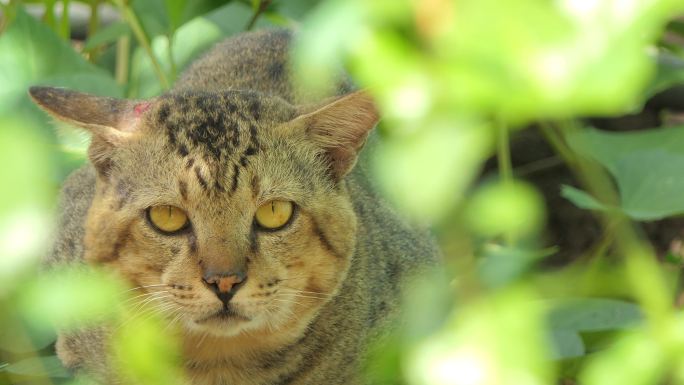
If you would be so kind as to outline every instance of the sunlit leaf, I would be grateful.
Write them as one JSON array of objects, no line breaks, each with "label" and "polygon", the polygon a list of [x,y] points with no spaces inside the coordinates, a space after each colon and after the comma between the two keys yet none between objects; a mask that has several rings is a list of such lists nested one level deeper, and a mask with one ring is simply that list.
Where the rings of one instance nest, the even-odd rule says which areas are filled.
[{"label": "sunlit leaf", "polygon": [[[492,114],[514,122],[543,118],[563,118],[574,115],[614,114],[627,111],[640,103],[642,93],[654,71],[654,60],[646,49],[656,41],[668,20],[683,4],[673,0],[656,0],[647,2],[607,0],[584,2],[573,1],[543,2],[528,0],[502,2],[497,0],[441,1],[432,2],[339,0],[329,2],[315,11],[306,22],[308,33],[302,42],[298,61],[301,72],[310,75],[307,84],[318,85],[340,63],[347,61],[364,86],[372,86],[378,95],[390,95],[399,77],[415,76],[415,72],[400,69],[416,57],[422,57],[417,73],[431,79],[436,88],[432,94],[439,103],[467,113]],[[406,30],[417,36],[416,41],[406,40]]]},{"label": "sunlit leaf", "polygon": [[470,225],[476,233],[488,236],[511,235],[515,237],[528,236],[536,232],[542,225],[545,211],[541,195],[530,185],[518,181],[510,183],[501,182],[488,184],[476,191],[469,205],[467,212],[467,218]]},{"label": "sunlit leaf", "polygon": [[0,119],[0,163],[10,166],[0,168],[0,178],[5,186],[12,186],[0,190],[0,298],[2,298],[5,290],[13,286],[16,280],[21,278],[21,273],[35,262],[45,252],[48,241],[50,215],[48,209],[53,202],[52,196],[56,190],[51,181],[54,166],[48,154],[49,147],[40,134],[38,126],[29,121],[25,122],[18,119]]},{"label": "sunlit leaf", "polygon": [[185,384],[180,367],[179,345],[167,327],[157,317],[138,317],[126,322],[123,326],[117,330],[117,334],[114,339],[113,351],[115,364],[123,378],[127,379],[129,383],[137,383],[149,385],[178,385]]},{"label": "sunlit leaf", "polygon": [[436,221],[443,219],[462,197],[466,187],[475,176],[476,166],[485,158],[490,142],[490,132],[488,127],[480,124],[455,120],[450,122],[445,120],[436,122],[424,122],[426,130],[407,131],[405,135],[396,135],[394,139],[377,148],[373,165],[375,173],[387,195],[403,209],[415,217],[423,220]]},{"label": "sunlit leaf", "polygon": [[23,290],[19,305],[22,312],[35,327],[56,327],[63,330],[69,329],[99,321],[110,319],[117,314],[118,306],[125,292],[121,283],[109,274],[80,266],[76,266],[71,268],[55,270],[41,275],[38,279],[32,282]]},{"label": "sunlit leaf", "polygon": [[584,385],[649,385],[658,384],[664,373],[665,367],[665,351],[661,349],[656,340],[644,333],[636,333],[622,338],[614,347],[595,356],[587,365],[580,377],[579,381]]},{"label": "sunlit leaf", "polygon": [[512,289],[489,298],[484,299],[466,308],[459,308],[452,321],[439,332],[427,339],[412,352],[406,371],[406,376],[410,384],[431,385],[493,385],[498,384],[539,385],[551,383],[552,368],[548,360],[542,322],[542,309],[532,294],[524,290]]}]

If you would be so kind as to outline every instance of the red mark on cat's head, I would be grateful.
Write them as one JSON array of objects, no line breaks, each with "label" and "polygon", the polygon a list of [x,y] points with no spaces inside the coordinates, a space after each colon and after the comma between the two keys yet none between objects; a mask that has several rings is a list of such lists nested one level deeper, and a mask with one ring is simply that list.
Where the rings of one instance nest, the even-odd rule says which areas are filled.
[{"label": "red mark on cat's head", "polygon": [[134,107],[134,112],[136,117],[139,117],[144,113],[150,108],[151,104],[150,102],[145,102],[137,104]]}]

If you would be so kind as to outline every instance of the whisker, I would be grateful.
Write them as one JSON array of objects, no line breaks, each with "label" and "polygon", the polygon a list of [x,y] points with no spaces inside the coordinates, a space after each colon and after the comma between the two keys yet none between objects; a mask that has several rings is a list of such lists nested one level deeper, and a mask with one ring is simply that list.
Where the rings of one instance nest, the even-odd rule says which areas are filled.
[{"label": "whisker", "polygon": [[204,341],[208,335],[208,332],[204,332],[202,336],[198,342],[196,346],[196,348],[199,348],[200,346]]},{"label": "whisker", "polygon": [[156,284],[152,285],[146,285],[134,287],[123,291],[122,293],[130,292],[131,291],[136,290],[149,288],[158,287],[169,286],[166,284]]},{"label": "whisker", "polygon": [[134,300],[142,297],[151,296],[155,294],[163,293],[167,293],[169,291],[162,291],[158,292],[153,292],[140,294],[133,297],[128,298],[120,303],[124,304],[130,302]]},{"label": "whisker", "polygon": [[286,287],[282,287],[284,293],[285,292],[293,292],[306,294],[319,295],[326,296],[326,297],[330,296],[330,294],[321,292],[312,291],[300,290],[292,288]]}]

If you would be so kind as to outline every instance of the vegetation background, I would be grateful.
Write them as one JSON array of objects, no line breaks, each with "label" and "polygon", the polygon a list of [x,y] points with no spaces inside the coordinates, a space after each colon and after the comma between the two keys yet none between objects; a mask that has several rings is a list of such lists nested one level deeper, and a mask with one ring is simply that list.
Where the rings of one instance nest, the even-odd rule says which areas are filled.
[{"label": "vegetation background", "polygon": [[0,261],[0,384],[74,384],[54,355],[54,330],[117,319],[124,322],[112,352],[131,384],[178,384],[174,340],[155,312],[104,273],[67,270],[36,274],[41,256],[48,252],[57,192],[64,177],[85,161],[86,136],[70,127],[51,121],[28,101],[27,87],[38,84],[68,87],[100,95],[135,98],[154,97],[170,87],[184,67],[215,42],[245,30],[280,26],[300,28],[302,39],[293,52],[294,75],[312,89],[321,86],[340,64],[375,95],[384,116],[369,164],[383,193],[410,219],[432,226],[443,248],[446,270],[421,280],[407,298],[408,317],[386,344],[373,350],[366,373],[375,384],[535,385],[540,384],[635,385],[684,383],[684,319],[681,313],[684,209],[684,35],[682,0],[271,0],[149,0],[30,1],[0,0]]}]

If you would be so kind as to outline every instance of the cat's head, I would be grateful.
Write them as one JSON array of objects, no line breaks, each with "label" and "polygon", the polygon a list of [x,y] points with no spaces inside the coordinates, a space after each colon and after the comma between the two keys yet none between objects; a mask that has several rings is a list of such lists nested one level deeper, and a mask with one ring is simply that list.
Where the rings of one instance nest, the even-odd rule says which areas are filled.
[{"label": "cat's head", "polygon": [[367,136],[379,117],[371,99],[363,92],[356,92],[312,106],[293,106],[279,98],[251,92],[231,91],[220,93],[176,93],[141,101],[104,98],[58,88],[34,87],[29,91],[35,102],[57,118],[87,129],[93,135],[88,155],[97,172],[96,192],[85,223],[85,257],[90,263],[106,265],[149,293],[144,297],[191,330],[229,336],[245,331],[281,332],[289,328],[300,329],[339,288],[348,271],[355,246],[357,221],[344,178],[350,171]]}]

